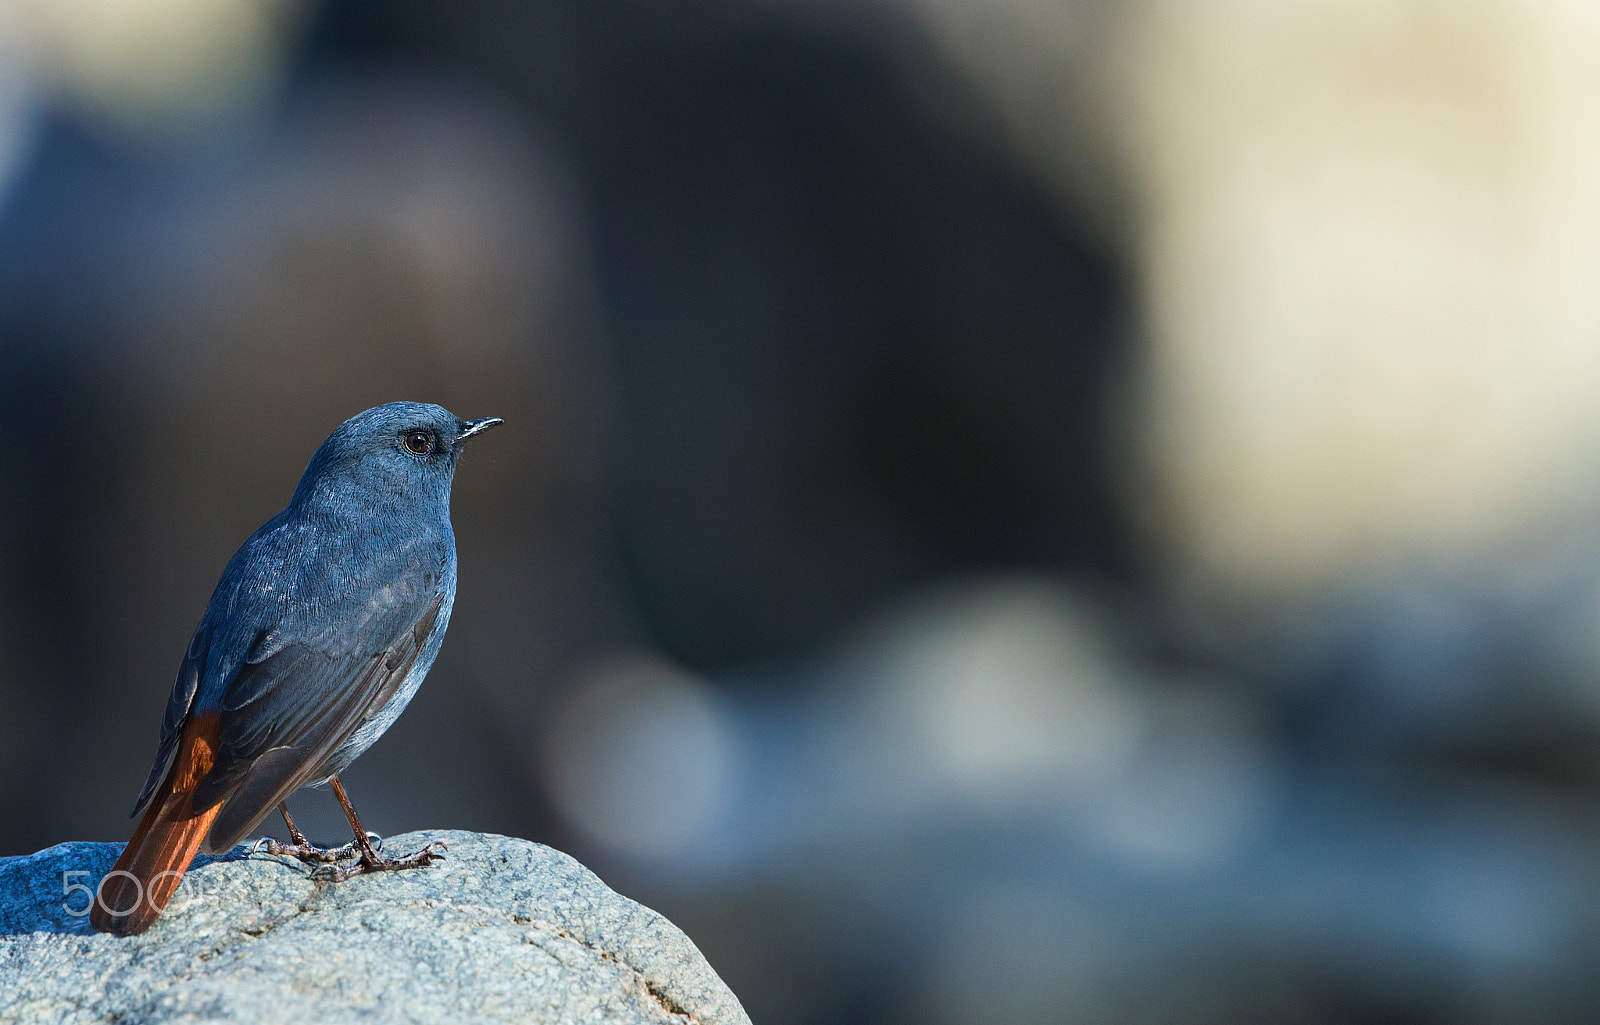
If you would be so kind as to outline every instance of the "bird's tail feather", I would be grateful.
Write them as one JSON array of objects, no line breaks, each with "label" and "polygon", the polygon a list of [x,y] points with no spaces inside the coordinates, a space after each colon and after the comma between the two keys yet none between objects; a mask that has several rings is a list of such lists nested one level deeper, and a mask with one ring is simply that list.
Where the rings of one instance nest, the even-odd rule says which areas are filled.
[{"label": "bird's tail feather", "polygon": [[217,747],[217,721],[215,715],[198,718],[187,724],[171,772],[149,804],[136,829],[111,872],[101,882],[89,917],[95,930],[126,936],[141,933],[156,920],[176,889],[220,808],[220,804],[196,810],[191,799],[195,787],[214,764]]}]

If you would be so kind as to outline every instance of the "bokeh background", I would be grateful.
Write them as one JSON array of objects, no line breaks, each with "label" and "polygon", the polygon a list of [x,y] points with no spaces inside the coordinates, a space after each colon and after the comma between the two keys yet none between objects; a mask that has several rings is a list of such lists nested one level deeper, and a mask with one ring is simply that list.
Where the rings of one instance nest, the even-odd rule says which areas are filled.
[{"label": "bokeh background", "polygon": [[[557,845],[685,927],[761,1023],[1528,1023],[1596,1020],[1600,950],[1600,6],[1566,0],[163,0],[0,0],[0,855],[73,839],[124,839],[176,665],[226,558],[285,501],[315,444],[354,411],[400,397],[509,421],[466,456],[455,487],[462,588],[448,644],[410,712],[345,778],[373,829],[479,828]],[[291,802],[314,839],[340,842],[345,826],[325,793]]]}]

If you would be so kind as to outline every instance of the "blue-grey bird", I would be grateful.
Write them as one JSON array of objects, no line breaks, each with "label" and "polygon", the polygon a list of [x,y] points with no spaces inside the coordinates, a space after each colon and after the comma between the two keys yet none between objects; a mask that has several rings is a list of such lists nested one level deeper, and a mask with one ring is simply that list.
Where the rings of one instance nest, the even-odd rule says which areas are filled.
[{"label": "blue-grey bird", "polygon": [[289,818],[284,800],[301,786],[330,781],[356,836],[344,853],[357,859],[334,876],[424,865],[438,855],[435,845],[397,860],[378,856],[336,777],[389,727],[409,702],[438,653],[451,615],[458,567],[448,502],[457,461],[467,440],[502,422],[495,417],[465,421],[436,405],[398,401],[361,412],[335,429],[314,454],[287,507],[253,534],[229,562],[187,649],[165,711],[155,763],[132,814],[144,816],[95,900],[90,920],[97,930],[122,934],[141,933],[159,916],[201,844],[211,854],[230,850],[276,807],[283,812],[294,845],[269,844],[269,848],[327,862],[342,855],[311,848]]}]

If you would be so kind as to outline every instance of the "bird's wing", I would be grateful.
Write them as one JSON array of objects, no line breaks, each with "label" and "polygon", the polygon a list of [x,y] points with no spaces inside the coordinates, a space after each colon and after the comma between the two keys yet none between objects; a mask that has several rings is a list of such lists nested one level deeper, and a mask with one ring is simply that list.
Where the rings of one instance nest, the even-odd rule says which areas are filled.
[{"label": "bird's wing", "polygon": [[235,826],[248,829],[260,815],[243,816],[247,806],[258,803],[263,813],[307,780],[327,756],[391,699],[436,630],[452,586],[453,554],[447,537],[365,550],[360,573],[350,573],[347,559],[332,555],[326,537],[312,525],[280,516],[262,527],[231,560],[186,653],[166,708],[157,758],[134,811],[137,815],[157,797],[171,770],[185,725],[195,714],[217,714],[220,733],[215,764],[193,790],[196,812],[228,801],[210,835],[215,839]]},{"label": "bird's wing", "polygon": [[295,789],[314,778],[314,773],[343,742],[387,704],[411,671],[437,627],[444,600],[437,573],[418,567],[376,590],[353,616],[308,632],[283,626],[262,633],[222,694],[217,764],[195,790],[193,804],[198,811],[225,800],[206,845],[209,850],[226,850]]}]

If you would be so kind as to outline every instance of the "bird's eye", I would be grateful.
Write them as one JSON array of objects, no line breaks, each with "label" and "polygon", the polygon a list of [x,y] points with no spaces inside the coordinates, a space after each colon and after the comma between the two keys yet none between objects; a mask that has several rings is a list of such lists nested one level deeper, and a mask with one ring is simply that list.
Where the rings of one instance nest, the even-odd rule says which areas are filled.
[{"label": "bird's eye", "polygon": [[407,433],[403,438],[403,442],[407,450],[418,456],[427,455],[433,447],[433,438],[428,432],[420,431]]}]

